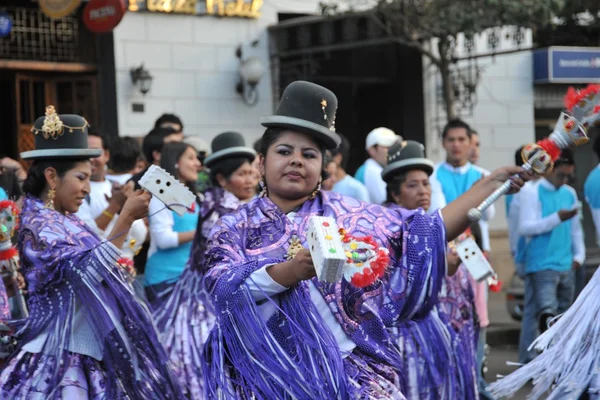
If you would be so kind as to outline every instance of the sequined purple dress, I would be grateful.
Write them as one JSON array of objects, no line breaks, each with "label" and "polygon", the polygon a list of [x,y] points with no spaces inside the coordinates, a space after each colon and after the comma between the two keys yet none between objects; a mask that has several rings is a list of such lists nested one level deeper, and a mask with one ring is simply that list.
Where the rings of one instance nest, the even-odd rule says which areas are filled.
[{"label": "sequined purple dress", "polygon": [[[411,320],[400,326],[398,330],[399,347],[406,350],[405,364],[410,383],[406,396],[411,399],[478,399],[476,360],[476,316],[474,312],[474,295],[465,266],[461,264],[453,276],[444,276],[438,302],[430,313]],[[393,210],[401,209],[398,205],[389,203],[385,205]],[[433,359],[430,355],[437,355]]]},{"label": "sequined purple dress", "polygon": [[115,265],[120,253],[110,242],[103,242],[75,215],[65,216],[53,210],[47,209],[38,198],[26,197],[22,210],[18,246],[22,264],[22,272],[27,282],[29,318],[11,322],[17,330],[18,347],[0,376],[0,399],[182,399],[183,395],[168,365],[168,358],[157,337],[148,309],[137,300],[132,288],[126,282],[123,272]]},{"label": "sequined purple dress", "polygon": [[[399,349],[397,337],[391,332],[415,317],[428,314],[437,302],[445,270],[445,228],[439,214],[430,216],[421,211],[392,210],[376,205],[370,205],[332,193],[322,192],[313,200],[306,201],[292,216],[286,215],[268,198],[259,198],[220,219],[211,233],[206,256],[208,269],[202,282],[214,306],[217,322],[205,346],[205,384],[210,398],[305,399],[329,399],[340,398],[383,399],[402,398],[411,383],[404,362],[407,349]],[[390,265],[383,280],[360,290],[343,281],[335,284],[323,284],[315,280],[303,282],[263,301],[269,304],[274,312],[266,314],[250,292],[248,280],[254,273],[267,265],[284,262],[292,238],[297,235],[305,247],[307,223],[312,214],[336,218],[339,226],[354,236],[370,236],[382,246],[390,250]],[[321,309],[317,310],[312,294],[313,286],[317,289],[328,310],[349,341],[355,345],[351,354],[344,355],[339,346],[339,333],[335,336]],[[429,358],[438,359],[434,353]]]},{"label": "sequined purple dress", "polygon": [[236,210],[242,203],[236,196],[219,188],[213,188],[206,192],[202,203],[195,237],[188,264],[175,285],[167,301],[154,311],[154,318],[161,337],[161,341],[166,349],[183,391],[188,398],[194,400],[205,399],[204,394],[202,372],[202,350],[215,320],[201,283],[202,279],[207,237],[212,227],[219,217]]}]

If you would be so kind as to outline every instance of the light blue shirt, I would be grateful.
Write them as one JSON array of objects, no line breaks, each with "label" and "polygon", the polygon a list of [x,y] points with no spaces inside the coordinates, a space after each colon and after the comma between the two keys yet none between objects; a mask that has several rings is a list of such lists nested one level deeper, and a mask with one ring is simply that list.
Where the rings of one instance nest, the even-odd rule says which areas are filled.
[{"label": "light blue shirt", "polygon": [[[488,171],[472,164],[468,162],[464,165],[460,167],[453,167],[445,161],[436,165],[433,173],[430,178],[432,193],[430,212],[443,208],[449,203],[455,200],[471,189],[473,185],[485,176],[489,175]],[[482,249],[485,251],[490,251],[490,243],[488,221],[492,219],[495,213],[495,206],[493,205],[484,211],[482,219],[479,223],[482,234]]]},{"label": "light blue shirt", "polygon": [[557,212],[564,209],[571,209],[579,204],[575,190],[568,185],[564,185],[557,189],[547,179],[543,178],[523,187],[519,196],[520,203],[519,220],[519,234],[527,238],[527,250],[525,260],[525,273],[533,273],[546,270],[551,270],[563,272],[571,269],[572,262],[576,261],[582,265],[585,259],[585,247],[580,219],[576,216],[566,221],[561,221]]},{"label": "light blue shirt", "polygon": [[598,246],[600,247],[600,165],[599,165],[590,172],[584,184],[584,193],[585,199],[590,208],[595,226],[596,232],[596,241]]},{"label": "light blue shirt", "polygon": [[361,182],[354,178],[349,175],[347,175],[339,181],[333,186],[332,191],[340,194],[346,196],[352,197],[360,201],[369,202],[369,194],[365,186]]}]

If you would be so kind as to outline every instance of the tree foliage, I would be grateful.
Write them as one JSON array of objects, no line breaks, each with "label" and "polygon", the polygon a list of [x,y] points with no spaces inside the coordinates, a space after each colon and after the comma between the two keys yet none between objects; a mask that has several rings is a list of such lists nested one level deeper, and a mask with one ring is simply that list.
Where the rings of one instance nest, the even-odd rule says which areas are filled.
[{"label": "tree foliage", "polygon": [[[343,13],[366,12],[397,43],[416,49],[429,59],[431,63],[438,67],[442,80],[442,87],[448,119],[456,116],[454,80],[451,72],[457,61],[455,49],[459,34],[463,34],[468,39],[491,28],[506,26],[531,29],[535,32],[553,25],[594,25],[600,22],[600,0],[334,0],[320,4],[323,15],[335,15]],[[430,46],[435,37],[436,49]]]}]

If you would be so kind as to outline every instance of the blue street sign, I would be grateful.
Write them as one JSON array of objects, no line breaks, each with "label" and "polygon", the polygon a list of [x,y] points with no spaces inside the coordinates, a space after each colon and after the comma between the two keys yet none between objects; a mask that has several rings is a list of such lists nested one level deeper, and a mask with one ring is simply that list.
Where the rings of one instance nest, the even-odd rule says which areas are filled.
[{"label": "blue street sign", "polygon": [[9,35],[11,31],[12,27],[12,21],[10,17],[7,13],[3,12],[0,12],[0,37],[5,37]]},{"label": "blue street sign", "polygon": [[534,83],[600,83],[600,48],[594,47],[551,47],[544,49],[536,50],[533,55],[534,61]]}]

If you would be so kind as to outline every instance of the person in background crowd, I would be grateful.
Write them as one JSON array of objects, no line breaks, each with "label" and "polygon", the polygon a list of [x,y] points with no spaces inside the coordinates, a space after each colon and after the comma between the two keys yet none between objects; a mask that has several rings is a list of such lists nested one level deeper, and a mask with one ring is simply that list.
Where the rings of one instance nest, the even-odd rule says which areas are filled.
[{"label": "person in background crowd", "polygon": [[201,360],[204,344],[214,324],[214,317],[202,286],[202,280],[205,270],[204,258],[210,231],[215,222],[223,215],[235,211],[240,205],[249,201],[255,196],[255,187],[252,163],[256,156],[255,151],[246,146],[243,136],[235,132],[225,132],[215,137],[212,142],[212,153],[205,161],[211,172],[212,186],[204,196],[189,260],[169,299],[154,312],[154,319],[184,392],[190,400],[204,400],[202,365],[193,360]]},{"label": "person in background crowd", "polygon": [[5,169],[15,169],[19,184],[23,183],[27,176],[27,171],[20,162],[9,157],[0,158],[0,168]]},{"label": "person in background crowd", "polygon": [[358,180],[348,174],[346,170],[350,156],[351,147],[348,139],[343,134],[339,134],[341,141],[339,146],[331,151],[333,158],[337,165],[336,181],[332,190],[337,193],[354,198],[361,201],[368,202],[370,201],[369,194],[365,186]]},{"label": "person in background crowd", "polygon": [[[600,247],[600,163],[593,169],[588,176],[584,184],[584,191],[585,199],[590,208],[595,226],[597,247]],[[593,145],[593,150],[599,160],[600,160],[600,135],[596,135]]]},{"label": "person in background crowd", "polygon": [[[35,150],[21,153],[21,158],[34,161],[22,188],[26,194],[22,211],[18,237],[18,251],[27,283],[29,318],[9,322],[16,328],[17,347],[0,375],[0,399],[124,399],[184,399],[169,365],[167,356],[158,339],[146,306],[138,301],[116,262],[125,236],[115,236],[112,241],[104,241],[75,214],[89,192],[92,170],[90,159],[101,156],[103,149],[89,149],[87,143],[87,122],[79,115],[57,115],[51,105],[34,124]],[[114,228],[115,233],[127,232],[132,222],[147,215],[151,194],[138,191],[129,197]]]},{"label": "person in background crowd", "polygon": [[469,154],[469,160],[472,164],[477,165],[479,160],[480,154],[480,137],[477,131],[473,130],[471,132],[471,146]]},{"label": "person in background crowd", "polygon": [[[198,221],[199,209],[196,204],[182,216],[169,209],[157,198],[153,198],[150,204],[149,220],[151,240],[145,272],[146,295],[154,310],[160,308],[169,296],[177,280],[183,271],[188,260]],[[197,158],[197,153],[193,146],[180,142],[166,143],[162,150],[160,166],[174,177],[189,187],[192,192],[196,194],[195,185],[200,164]]]},{"label": "person in background crowd", "polygon": [[196,188],[199,193],[204,193],[208,190],[211,185],[210,180],[210,174],[209,170],[205,167],[204,162],[205,158],[210,154],[209,146],[205,140],[196,135],[184,137],[184,142],[193,146],[197,152],[197,157],[200,163],[200,169],[198,173],[198,178],[196,184]]},{"label": "person in background crowd", "polygon": [[337,164],[329,154],[325,156],[324,165],[324,170],[322,186],[322,190],[328,190],[326,191],[332,190],[336,182],[337,176]]},{"label": "person in background crowd", "polygon": [[[444,278],[439,295],[439,302],[434,307],[434,311],[420,318],[415,318],[395,332],[398,337],[399,349],[418,349],[418,353],[404,352],[405,358],[404,374],[413,376],[417,383],[408,397],[422,399],[477,399],[477,371],[476,350],[477,318],[474,309],[474,295],[467,271],[454,251],[447,255],[448,270],[457,270],[455,274]],[[434,163],[425,158],[424,146],[418,142],[410,140],[396,143],[389,148],[388,163],[381,176],[387,183],[387,197],[386,207],[393,209],[403,208],[407,210],[429,209],[432,191],[429,178],[434,168]],[[414,358],[433,354],[440,358],[426,358],[422,361]],[[444,370],[444,365],[452,365],[452,371]],[[434,379],[439,376],[445,379],[443,383]],[[448,387],[453,387],[453,391],[448,392]],[[449,382],[461,383],[453,385]]]},{"label": "person in background crowd", "polygon": [[555,162],[553,171],[545,177],[524,187],[520,196],[519,227],[518,234],[527,238],[527,248],[525,260],[526,286],[531,286],[535,305],[535,312],[540,332],[544,332],[553,318],[567,310],[573,300],[575,287],[574,278],[574,271],[582,266],[585,259],[585,248],[581,223],[577,217],[579,210],[579,202],[575,190],[566,184],[575,174],[575,164],[571,150],[563,150],[559,159]]},{"label": "person in background crowd", "polygon": [[381,173],[387,162],[387,155],[389,147],[393,145],[396,141],[401,141],[402,137],[397,135],[390,129],[381,127],[373,130],[367,135],[366,142],[366,148],[370,158],[366,160],[356,172],[355,178],[365,185],[369,194],[370,202],[374,204],[383,204],[386,200],[386,185],[381,177]]},{"label": "person in background crowd", "polygon": [[112,182],[116,182],[120,185],[125,185],[128,180],[132,178],[137,162],[142,153],[137,140],[131,137],[116,137],[111,141],[110,154],[110,158],[108,164],[109,168],[109,172],[106,176],[106,179]]},{"label": "person in background crowd", "polygon": [[[164,128],[159,127],[152,130],[144,137],[142,145],[142,152],[149,165],[160,165],[162,147],[167,143],[174,142],[180,142],[183,140],[183,136],[171,128],[168,127]],[[133,183],[134,189],[140,189],[138,183],[147,170],[147,168],[132,177],[129,182]]]},{"label": "person in background crowd", "polygon": [[[471,143],[472,131],[470,126],[459,118],[447,122],[442,134],[443,146],[446,152],[446,161],[436,165],[434,172],[430,178],[433,188],[441,192],[433,193],[431,209],[436,210],[453,201],[472,187],[476,183],[489,174],[489,172],[468,162],[471,149]],[[478,342],[478,372],[480,376],[480,392],[484,398],[488,398],[485,388],[486,384],[482,375],[483,361],[485,356],[486,334],[486,328],[489,324],[487,304],[488,283],[484,281],[476,284],[474,288],[476,309],[480,325]],[[489,234],[486,222],[493,218],[496,208],[492,205],[483,213],[483,217],[479,224],[481,232],[484,255],[489,251]]]},{"label": "person in background crowd", "polygon": [[10,200],[14,201],[18,204],[20,204],[22,193],[20,181],[20,173],[18,169],[10,167],[0,167],[0,200]]},{"label": "person in background crowd", "polygon": [[102,135],[97,132],[91,131],[88,136],[88,147],[91,149],[96,149],[101,151],[100,156],[91,159],[92,173],[90,177],[90,192],[77,212],[77,216],[97,232],[98,235],[103,236],[105,231],[111,222],[121,210],[127,198],[126,190],[122,185],[110,181],[106,179],[107,169],[107,164],[110,159],[110,152],[106,144],[106,140]]},{"label": "person in background crowd", "polygon": [[167,138],[165,142],[179,142],[183,141],[184,137],[184,132],[183,134],[184,126],[182,121],[176,114],[165,113],[158,118],[155,122],[154,128],[166,128],[171,129],[174,131],[171,137]]},{"label": "person in background crowd", "polygon": [[[506,211],[510,248],[515,266],[515,272],[524,282],[524,306],[519,341],[519,363],[525,364],[529,362],[536,356],[536,352],[528,349],[537,336],[537,330],[535,306],[534,289],[530,279],[525,279],[525,256],[527,248],[527,239],[519,234],[520,200],[521,192],[512,195],[506,196]],[[523,164],[522,151],[523,145],[515,153],[515,165],[522,166]],[[526,187],[538,179],[538,175],[534,175],[531,180],[523,186]]]}]

